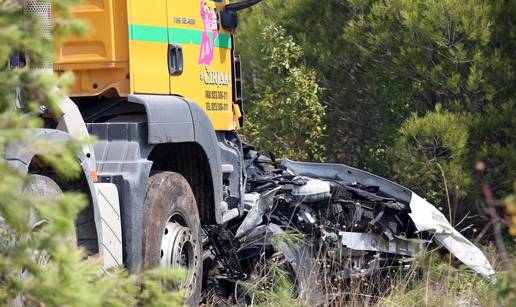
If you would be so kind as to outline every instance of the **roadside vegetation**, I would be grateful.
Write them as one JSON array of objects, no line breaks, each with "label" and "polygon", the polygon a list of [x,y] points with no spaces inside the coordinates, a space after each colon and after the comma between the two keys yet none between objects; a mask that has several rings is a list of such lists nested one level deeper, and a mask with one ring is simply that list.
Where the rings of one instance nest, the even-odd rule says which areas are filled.
[{"label": "roadside vegetation", "polygon": [[[367,170],[405,185],[437,206],[457,229],[487,252],[499,273],[494,281],[487,281],[457,266],[454,260],[435,251],[426,256],[409,272],[398,272],[392,275],[361,279],[334,291],[336,305],[425,306],[510,306],[515,304],[515,216],[513,187],[516,179],[516,86],[516,56],[514,52],[516,39],[516,1],[447,0],[435,1],[388,0],[317,1],[310,0],[268,0],[241,15],[238,34],[238,48],[243,60],[247,118],[249,122],[274,125],[274,132],[284,144],[301,144],[291,128],[316,115],[322,133],[320,138],[312,138],[308,129],[303,137],[322,150],[321,154],[308,156],[309,160],[342,163]],[[303,80],[315,82],[320,91],[310,91],[310,102],[283,99],[285,90],[295,88],[296,80],[285,78],[278,84],[275,68],[281,63],[311,71]],[[247,141],[275,154],[277,159],[289,156],[262,134],[252,133],[254,126],[250,126]],[[279,113],[285,100],[295,108],[289,114]],[[280,54],[291,54],[288,62],[278,60]],[[274,122],[268,121],[270,115],[280,119]],[[282,121],[292,121],[289,125],[277,125]],[[262,104],[264,100],[268,101],[266,110]]]},{"label": "roadside vegetation", "polygon": [[404,270],[387,270],[381,273],[370,276],[358,277],[351,281],[343,281],[335,278],[334,272],[322,266],[313,265],[313,273],[317,282],[305,289],[300,293],[289,277],[288,272],[276,258],[268,262],[263,276],[242,286],[244,292],[251,297],[254,305],[264,306],[408,306],[512,306],[516,303],[515,270],[504,271],[493,245],[484,248],[497,273],[493,279],[487,279],[468,269],[460,266],[447,254],[441,254],[436,250],[426,252]]}]

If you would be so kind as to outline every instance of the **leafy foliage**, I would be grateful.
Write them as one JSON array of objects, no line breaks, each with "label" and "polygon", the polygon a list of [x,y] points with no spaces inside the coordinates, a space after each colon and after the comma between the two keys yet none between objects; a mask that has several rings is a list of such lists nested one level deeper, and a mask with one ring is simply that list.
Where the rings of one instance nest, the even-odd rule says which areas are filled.
[{"label": "leafy foliage", "polygon": [[255,103],[248,107],[248,125],[245,131],[247,138],[261,148],[272,152],[278,155],[304,160],[321,160],[324,147],[321,143],[325,132],[325,126],[322,121],[326,109],[319,103],[319,96],[322,91],[317,82],[317,76],[315,72],[299,62],[302,55],[302,49],[294,43],[292,37],[286,34],[284,28],[277,26],[267,26],[262,33],[262,39],[267,42],[262,48],[262,60],[267,61],[268,65],[261,70],[257,83],[257,88],[260,93],[257,97]]},{"label": "leafy foliage", "polygon": [[[10,166],[2,153],[0,163],[0,302],[42,306],[60,306],[73,304],[79,306],[121,306],[142,304],[151,306],[182,305],[185,297],[183,291],[177,291],[177,281],[184,277],[184,273],[158,270],[130,276],[121,269],[103,273],[99,258],[88,256],[76,246],[74,222],[80,210],[87,205],[86,196],[76,193],[62,193],[43,198],[38,194],[22,189],[31,183],[31,176],[25,176]],[[45,62],[52,55],[49,38],[42,36],[39,20],[23,12],[19,1],[0,0],[0,64],[3,68],[0,72],[0,152],[4,153],[7,148],[14,145],[27,146],[38,154],[44,165],[57,173],[56,178],[77,179],[81,168],[74,157],[80,143],[74,142],[53,142],[35,140],[30,129],[42,127],[42,120],[38,112],[43,105],[58,115],[56,104],[62,93],[53,89],[58,86],[64,89],[72,76],[66,74],[59,76],[31,70],[28,66],[8,69],[12,55],[18,52],[29,59],[33,67]],[[51,2],[57,13],[55,33],[79,33],[83,27],[70,20],[69,5],[78,2],[74,0],[56,1]],[[21,108],[15,108],[17,97],[22,97],[24,102]],[[35,216],[40,223],[36,224],[32,221]]]},{"label": "leafy foliage", "polygon": [[396,180],[412,187],[418,194],[426,197],[435,204],[446,202],[443,191],[450,189],[450,194],[455,194],[453,198],[463,197],[471,181],[467,170],[462,166],[467,151],[468,132],[467,117],[440,110],[439,105],[435,112],[431,112],[422,117],[414,115],[405,122],[400,129],[400,136],[392,150],[393,160],[398,159],[393,168],[397,175]]},{"label": "leafy foliage", "polygon": [[490,166],[491,178],[498,183],[496,190],[509,192],[512,173],[510,166],[514,164],[514,146],[506,146],[513,143],[514,128],[513,121],[516,110],[512,101],[514,97],[514,56],[508,52],[513,47],[510,38],[514,33],[514,28],[508,20],[514,20],[515,16],[502,11],[514,6],[514,2],[498,1],[413,1],[397,0],[393,1],[354,1],[352,8],[358,15],[350,21],[344,30],[346,38],[356,46],[356,59],[360,63],[365,75],[374,74],[377,81],[387,80],[401,86],[400,92],[407,95],[412,110],[422,113],[431,112],[438,103],[445,109],[455,113],[469,113],[474,124],[468,126],[471,134],[467,155],[463,159],[463,165],[472,165],[476,159],[486,160]]},{"label": "leafy foliage", "polygon": [[[394,180],[400,180],[409,187],[439,203],[468,204],[458,212],[477,211],[475,204],[482,203],[478,190],[479,182],[486,181],[492,186],[495,197],[500,198],[510,193],[516,173],[516,86],[515,63],[516,35],[516,1],[454,0],[431,1],[389,0],[316,1],[312,0],[269,0],[243,15],[239,36],[241,40],[239,50],[243,55],[247,89],[254,104],[264,92],[258,81],[274,83],[277,78],[260,74],[270,64],[254,54],[263,44],[259,31],[271,24],[283,27],[303,53],[300,62],[317,72],[319,86],[326,88],[319,98],[326,111],[322,122],[327,127],[324,140],[325,148],[324,158],[329,161],[346,163]],[[416,136],[416,129],[425,140],[434,139],[437,145],[448,151],[451,156],[432,156],[417,149],[411,137]],[[487,166],[481,177],[471,171],[476,161],[483,161]],[[461,141],[456,144],[441,144],[448,137]],[[275,133],[281,133],[281,126],[276,126]],[[448,182],[448,192],[444,183],[445,177]],[[278,112],[271,107],[268,112]],[[255,136],[260,141],[261,133]]]},{"label": "leafy foliage", "polygon": [[[343,33],[343,29],[353,13],[350,9],[348,1],[317,1],[309,0],[285,1],[271,0],[262,3],[254,9],[244,13],[240,29],[237,33],[239,42],[238,51],[243,54],[244,63],[245,91],[250,96],[248,100],[255,101],[255,93],[259,91],[256,86],[256,79],[265,63],[254,56],[256,48],[263,44],[258,33],[265,27],[271,24],[280,24],[303,50],[303,63],[317,72],[320,86],[326,88],[319,99],[327,111],[323,120],[327,128],[325,143],[326,150],[325,154],[326,160],[334,162],[345,162],[356,166],[375,171],[380,174],[387,172],[385,150],[393,141],[402,120],[410,114],[409,101],[398,89],[393,88],[399,85],[386,81],[382,84],[377,85],[358,75],[361,66],[354,57],[354,45],[347,41]],[[366,96],[371,92],[377,93],[375,99]],[[379,81],[372,72],[369,78]]]}]

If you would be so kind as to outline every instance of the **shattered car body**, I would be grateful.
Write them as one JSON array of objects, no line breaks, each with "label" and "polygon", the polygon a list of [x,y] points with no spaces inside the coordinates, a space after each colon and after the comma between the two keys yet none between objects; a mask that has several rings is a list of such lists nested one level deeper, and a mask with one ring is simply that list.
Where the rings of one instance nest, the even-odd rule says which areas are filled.
[{"label": "shattered car body", "polygon": [[[337,179],[345,184],[351,182],[351,186],[359,180],[360,184],[367,189],[373,189],[378,194],[393,198],[389,201],[396,201],[400,207],[400,213],[409,210],[410,222],[414,224],[418,232],[428,232],[433,235],[434,239],[441,244],[465,264],[477,272],[485,276],[494,275],[494,271],[486,258],[479,248],[463,236],[451,225],[443,214],[439,210],[415,193],[399,185],[388,180],[361,170],[355,169],[347,166],[334,164],[323,164],[296,162],[284,160],[282,164],[289,170],[298,175],[307,175],[325,178],[330,180],[333,178]],[[388,233],[383,233],[388,237],[390,242],[392,239]],[[380,214],[374,219],[381,218],[382,210]],[[407,232],[404,235],[406,239]]]},{"label": "shattered car body", "polygon": [[[433,240],[445,247],[460,260],[472,269],[486,277],[495,273],[481,251],[452,227],[442,213],[415,193],[400,185],[370,173],[340,164],[330,164],[297,162],[285,159],[278,165],[249,146],[244,146],[246,177],[246,188],[244,200],[246,214],[240,220],[229,225],[227,229],[217,229],[217,235],[207,245],[219,245],[215,250],[212,267],[218,276],[229,280],[237,278],[249,278],[259,259],[265,256],[267,248],[273,245],[272,239],[279,234],[295,233],[303,235],[302,243],[293,244],[287,239],[281,240],[274,248],[276,252],[281,252],[289,263],[298,286],[304,283],[308,287],[315,282],[307,277],[314,272],[305,272],[314,258],[325,259],[323,265],[331,268],[332,278],[344,280],[367,275],[389,268],[409,266],[411,261],[423,252]],[[220,246],[221,236],[225,236],[226,246]]]}]

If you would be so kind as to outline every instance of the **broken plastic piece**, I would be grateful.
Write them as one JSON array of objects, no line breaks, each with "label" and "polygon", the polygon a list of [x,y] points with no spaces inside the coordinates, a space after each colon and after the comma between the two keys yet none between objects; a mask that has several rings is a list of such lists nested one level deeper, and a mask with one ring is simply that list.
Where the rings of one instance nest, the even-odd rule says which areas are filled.
[{"label": "broken plastic piece", "polygon": [[409,215],[419,231],[427,231],[435,233],[435,239],[446,248],[460,260],[469,267],[479,273],[485,276],[490,276],[495,273],[487,259],[480,249],[467,239],[455,229],[451,225],[443,214],[436,208],[428,202],[413,192],[410,204],[410,208],[412,212]]},{"label": "broken plastic piece", "polygon": [[262,222],[262,218],[265,212],[267,212],[272,204],[274,196],[279,189],[279,187],[265,193],[261,195],[258,201],[249,211],[247,215],[238,229],[235,236],[236,238],[240,238],[247,234]]}]

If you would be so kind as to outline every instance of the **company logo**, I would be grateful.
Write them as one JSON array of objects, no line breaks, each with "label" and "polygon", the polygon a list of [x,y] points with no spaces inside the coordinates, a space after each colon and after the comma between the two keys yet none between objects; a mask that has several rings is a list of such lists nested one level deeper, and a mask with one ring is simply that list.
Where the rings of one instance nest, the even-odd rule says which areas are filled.
[{"label": "company logo", "polygon": [[230,78],[228,72],[210,71],[206,65],[205,71],[200,74],[200,78],[205,84],[216,85],[230,85]]}]

